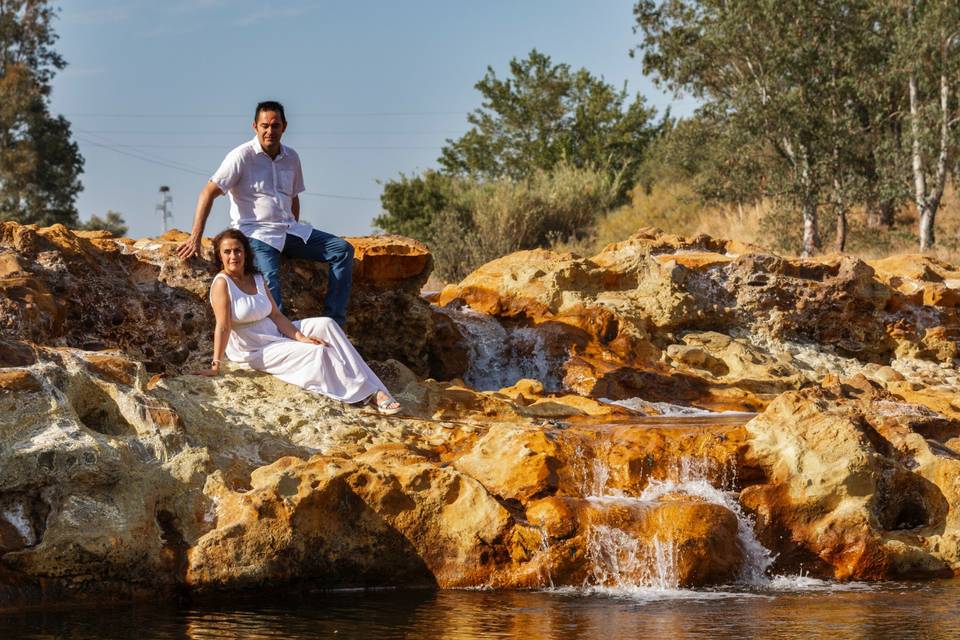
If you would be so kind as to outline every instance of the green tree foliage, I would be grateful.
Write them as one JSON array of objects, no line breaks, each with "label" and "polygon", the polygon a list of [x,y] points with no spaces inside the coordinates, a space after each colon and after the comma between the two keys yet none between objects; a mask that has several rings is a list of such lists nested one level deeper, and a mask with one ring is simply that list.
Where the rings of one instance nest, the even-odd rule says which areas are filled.
[{"label": "green tree foliage", "polygon": [[402,174],[398,179],[389,181],[384,186],[381,201],[384,213],[374,219],[374,224],[380,229],[428,242],[432,241],[431,229],[432,223],[437,214],[445,209],[451,201],[452,178],[434,171],[426,171],[422,175],[409,177]]},{"label": "green tree foliage", "polygon": [[128,229],[122,214],[109,209],[103,219],[94,214],[87,222],[81,224],[79,228],[86,230],[95,230],[106,231],[117,237],[122,237],[127,233]]},{"label": "green tree foliage", "polygon": [[887,20],[893,27],[893,82],[906,96],[907,124],[905,128],[909,151],[913,198],[918,212],[920,248],[924,250],[931,248],[935,240],[935,220],[949,172],[957,159],[960,142],[960,4],[955,0],[907,0],[891,4]]},{"label": "green tree foliage", "polygon": [[[438,243],[434,221],[443,213],[444,233],[466,229],[452,225],[464,220],[463,200],[452,196],[463,193],[464,180],[477,185],[510,181],[527,184],[516,188],[538,189],[545,175],[563,167],[563,180],[569,180],[571,171],[583,171],[583,179],[601,172],[618,190],[617,199],[622,200],[631,187],[642,155],[661,127],[653,123],[654,112],[638,94],[631,98],[625,88],[620,90],[582,69],[575,71],[567,64],[554,64],[549,56],[534,50],[523,60],[511,59],[509,76],[501,79],[491,67],[475,86],[482,96],[482,106],[467,116],[472,128],[458,140],[448,140],[439,159],[440,170],[386,182],[381,198],[383,213],[373,221],[379,229],[415,237],[432,245]],[[575,227],[556,231],[564,236],[577,232]]]},{"label": "green tree foliage", "polygon": [[[939,159],[942,123],[956,123],[958,6],[955,0],[914,0],[892,3],[882,0],[822,0],[817,2],[761,0],[640,0],[634,8],[645,70],[670,89],[689,92],[703,100],[697,125],[680,134],[708,131],[705,168],[720,179],[720,193],[736,193],[738,203],[746,196],[772,197],[803,214],[802,252],[809,254],[820,248],[820,212],[826,208],[836,215],[837,249],[843,250],[847,212],[852,205],[866,206],[874,225],[892,225],[892,210],[909,195],[909,172],[918,155],[911,151],[910,126],[926,117],[917,136],[928,139],[920,156],[929,158],[928,184],[942,184]],[[919,102],[927,106],[928,116],[910,116],[910,74],[917,78]],[[941,109],[941,78],[947,78],[951,100]],[[680,149],[689,148],[690,137],[676,136],[672,142]],[[927,201],[935,205],[937,189],[928,190]],[[736,156],[752,155],[746,163]]]},{"label": "green tree foliage", "polygon": [[626,89],[619,90],[584,69],[573,71],[569,65],[553,63],[550,57],[533,49],[525,60],[512,59],[509,65],[510,77],[502,80],[490,66],[475,87],[482,95],[482,106],[467,116],[472,128],[458,140],[449,140],[439,160],[445,173],[486,179],[504,177],[520,179],[538,170],[550,170],[561,160],[579,168],[591,166],[629,175],[657,130],[651,123],[655,111],[646,106],[643,97],[638,94],[627,104],[629,96]]},{"label": "green tree foliage", "polygon": [[74,200],[82,187],[79,178],[84,163],[78,147],[70,138],[70,124],[61,116],[53,116],[49,110],[50,83],[55,73],[66,66],[66,61],[52,48],[57,37],[50,25],[56,13],[45,0],[0,0],[0,218],[44,225],[59,223],[76,226],[78,218]]}]

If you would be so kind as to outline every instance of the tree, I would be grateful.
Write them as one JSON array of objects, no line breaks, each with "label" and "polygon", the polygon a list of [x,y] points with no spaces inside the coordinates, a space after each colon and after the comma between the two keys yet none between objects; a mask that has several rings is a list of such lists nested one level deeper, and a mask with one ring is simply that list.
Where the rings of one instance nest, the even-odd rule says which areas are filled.
[{"label": "tree", "polygon": [[97,230],[106,231],[117,237],[122,237],[127,233],[128,229],[122,214],[112,210],[108,210],[103,220],[95,214],[86,222],[81,224],[79,228],[85,230]]},{"label": "tree", "polygon": [[919,226],[918,233],[921,252],[931,249],[935,242],[935,220],[951,165],[957,158],[960,115],[960,8],[955,0],[905,0],[894,15],[901,26],[897,33],[897,58],[900,81],[907,86],[909,106],[909,133],[914,202],[917,208]]},{"label": "tree", "polygon": [[482,106],[467,116],[472,128],[458,140],[448,140],[439,157],[440,170],[413,177],[404,176],[386,183],[381,198],[383,213],[373,221],[379,228],[431,242],[432,223],[445,207],[451,206],[450,191],[454,179],[465,179],[480,183],[502,180],[522,181],[560,167],[605,173],[618,189],[617,200],[622,201],[633,184],[645,150],[664,125],[652,123],[655,113],[639,94],[630,99],[625,87],[619,90],[584,69],[575,71],[567,64],[554,64],[549,56],[533,50],[524,60],[511,59],[509,77],[501,79],[491,67],[475,86],[482,96]]},{"label": "tree", "polygon": [[66,67],[66,61],[52,48],[57,37],[50,25],[56,13],[46,0],[0,0],[0,218],[44,225],[59,223],[76,226],[78,218],[75,203],[76,195],[83,189],[79,177],[84,163],[77,146],[70,138],[70,124],[61,116],[53,116],[49,111],[50,84],[55,72]]},{"label": "tree", "polygon": [[439,161],[445,173],[486,179],[504,177],[518,179],[531,175],[537,170],[550,170],[562,160],[577,168],[596,167],[615,173],[631,174],[658,130],[651,122],[655,112],[646,106],[643,97],[637,94],[629,104],[626,88],[619,90],[582,68],[574,72],[568,64],[554,64],[550,57],[533,49],[526,59],[509,61],[510,77],[502,80],[490,66],[475,87],[483,97],[482,106],[467,116],[472,128],[458,140],[448,140]]},{"label": "tree", "polygon": [[896,103],[891,104],[889,87],[891,26],[883,11],[887,4],[878,0],[821,0],[817,2],[753,0],[732,3],[721,0],[642,0],[634,6],[645,70],[675,91],[688,91],[702,98],[716,126],[727,128],[727,139],[740,139],[745,146],[767,148],[773,153],[759,154],[763,172],[756,190],[791,204],[801,211],[803,227],[802,253],[809,256],[820,248],[819,213],[824,204],[832,206],[837,216],[837,249],[845,243],[846,214],[852,203],[869,202],[876,209],[894,200],[898,192],[890,186],[900,178],[885,154],[897,138]]},{"label": "tree", "polygon": [[407,236],[429,243],[432,239],[432,223],[438,213],[446,207],[451,200],[452,179],[435,171],[426,171],[420,176],[409,177],[401,174],[399,179],[388,181],[384,186],[381,201],[384,213],[374,219],[374,224],[379,228],[389,232]]}]

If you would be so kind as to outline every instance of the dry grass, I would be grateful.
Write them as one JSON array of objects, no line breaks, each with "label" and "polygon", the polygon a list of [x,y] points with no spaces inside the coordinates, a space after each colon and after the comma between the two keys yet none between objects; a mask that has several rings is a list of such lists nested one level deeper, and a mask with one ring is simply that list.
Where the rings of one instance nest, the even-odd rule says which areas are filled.
[{"label": "dry grass", "polygon": [[[592,234],[578,240],[556,244],[553,248],[588,256],[597,253],[610,243],[623,240],[642,227],[657,227],[668,233],[688,236],[700,233],[757,245],[783,255],[798,255],[801,230],[800,217],[794,212],[783,211],[768,201],[743,207],[702,205],[689,185],[681,184],[655,185],[648,193],[638,189],[632,196],[632,201],[599,220]],[[882,230],[868,227],[864,210],[853,210],[848,217],[847,254],[868,258],[877,258],[895,254],[918,253],[917,219],[915,207],[909,204],[898,210],[892,230]],[[960,264],[960,197],[955,188],[948,187],[939,212],[936,226],[937,246],[929,254],[954,264]],[[835,222],[826,207],[821,214],[821,232],[825,254],[833,253]]]}]

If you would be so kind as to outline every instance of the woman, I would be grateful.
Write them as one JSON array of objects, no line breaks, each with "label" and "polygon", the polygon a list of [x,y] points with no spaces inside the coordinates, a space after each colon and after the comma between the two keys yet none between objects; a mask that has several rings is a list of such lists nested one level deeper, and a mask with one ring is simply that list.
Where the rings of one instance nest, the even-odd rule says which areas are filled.
[{"label": "woman", "polygon": [[337,323],[326,317],[310,318],[291,323],[278,309],[261,274],[255,272],[250,244],[245,235],[236,229],[227,229],[214,238],[214,264],[220,269],[212,282],[210,297],[216,320],[213,357],[210,368],[197,373],[207,376],[217,376],[220,371],[221,360],[225,354],[231,361],[248,364],[251,368],[270,373],[285,381],[348,403],[371,401],[381,414],[392,415],[400,411],[400,405],[390,395],[386,388],[357,352]]}]

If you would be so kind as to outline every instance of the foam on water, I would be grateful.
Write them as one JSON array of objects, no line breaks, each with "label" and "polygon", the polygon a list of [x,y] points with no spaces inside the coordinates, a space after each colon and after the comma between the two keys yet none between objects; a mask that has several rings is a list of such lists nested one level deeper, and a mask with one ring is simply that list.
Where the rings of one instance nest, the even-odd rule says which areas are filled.
[{"label": "foam on water", "polygon": [[877,589],[877,585],[861,582],[837,582],[814,578],[807,575],[788,576],[776,575],[764,583],[757,585],[765,591],[778,592],[822,592],[869,591]]},{"label": "foam on water", "polygon": [[639,585],[627,585],[615,587],[597,586],[573,587],[558,587],[547,591],[553,593],[577,596],[600,596],[614,598],[623,598],[642,603],[652,603],[664,601],[685,600],[715,600],[735,598],[756,598],[768,600],[773,599],[773,595],[744,590],[728,589],[661,588]]},{"label": "foam on water", "polygon": [[652,415],[668,417],[689,417],[735,415],[753,415],[752,413],[735,411],[723,411],[717,412],[690,406],[674,404],[666,402],[654,402],[645,400],[641,398],[631,398],[620,400],[614,400],[606,398],[599,398],[600,402],[621,406],[646,415]]}]

